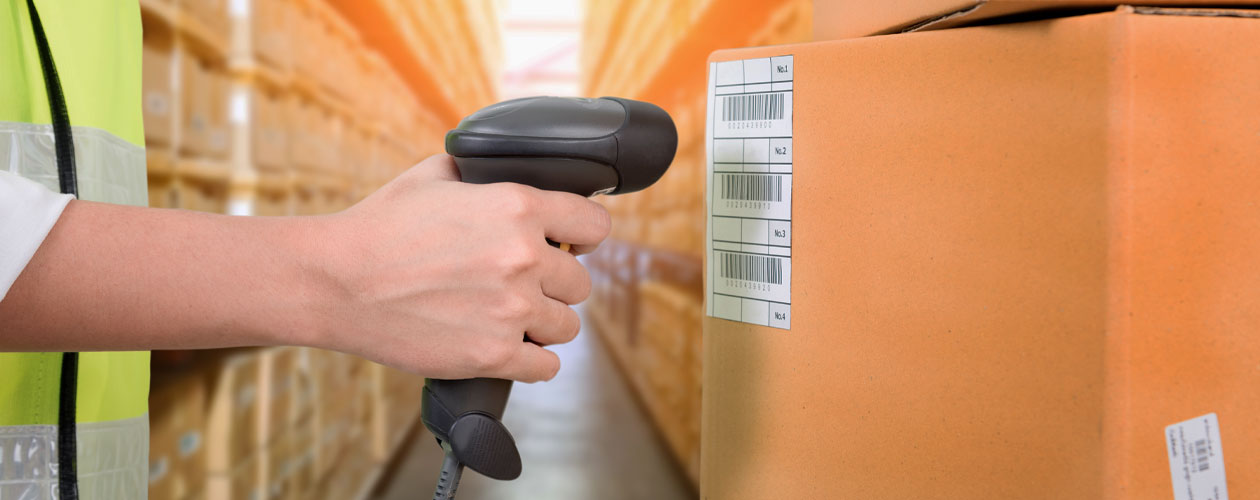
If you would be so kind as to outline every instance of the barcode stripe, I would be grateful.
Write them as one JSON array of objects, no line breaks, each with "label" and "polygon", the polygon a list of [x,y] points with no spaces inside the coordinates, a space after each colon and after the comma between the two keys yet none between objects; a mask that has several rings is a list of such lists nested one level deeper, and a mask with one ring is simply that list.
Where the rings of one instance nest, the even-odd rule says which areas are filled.
[{"label": "barcode stripe", "polygon": [[723,198],[733,200],[761,201],[778,202],[783,201],[783,177],[778,175],[740,174],[725,174],[721,176]]},{"label": "barcode stripe", "polygon": [[1194,446],[1198,471],[1201,472],[1208,470],[1210,454],[1209,453],[1206,439],[1200,439],[1195,442]]},{"label": "barcode stripe", "polygon": [[772,94],[732,95],[723,97],[723,121],[739,121],[778,120],[784,118],[784,97],[782,93]]},{"label": "barcode stripe", "polygon": [[721,259],[720,265],[722,278],[726,278],[780,285],[783,283],[783,263],[781,258],[754,255],[719,252]]}]

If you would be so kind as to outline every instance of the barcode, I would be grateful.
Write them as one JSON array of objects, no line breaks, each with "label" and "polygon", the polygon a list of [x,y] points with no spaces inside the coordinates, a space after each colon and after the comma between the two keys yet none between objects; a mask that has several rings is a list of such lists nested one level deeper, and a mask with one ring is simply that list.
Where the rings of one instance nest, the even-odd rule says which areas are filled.
[{"label": "barcode", "polygon": [[1200,439],[1195,441],[1194,448],[1198,472],[1202,472],[1208,470],[1209,466],[1209,458],[1210,456],[1206,439]]},{"label": "barcode", "polygon": [[723,101],[723,121],[779,120],[784,118],[784,96],[780,93],[773,94],[757,94],[724,96]]},{"label": "barcode", "polygon": [[722,190],[724,199],[737,200],[778,202],[783,201],[783,177],[776,175],[738,174],[728,174],[722,176]]},{"label": "barcode", "polygon": [[726,278],[780,285],[783,283],[783,264],[781,258],[744,254],[720,253],[721,257],[720,261],[721,277]]}]

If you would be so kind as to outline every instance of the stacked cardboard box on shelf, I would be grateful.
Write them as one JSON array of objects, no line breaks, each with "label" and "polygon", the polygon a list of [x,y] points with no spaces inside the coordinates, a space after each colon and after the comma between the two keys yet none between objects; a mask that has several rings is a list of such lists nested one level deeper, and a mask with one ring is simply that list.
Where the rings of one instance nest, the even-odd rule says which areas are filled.
[{"label": "stacked cardboard box on shelf", "polygon": [[386,461],[407,435],[419,414],[424,382],[423,378],[380,365],[374,364],[368,367],[372,408],[367,426],[374,461]]},{"label": "stacked cardboard box on shelf", "polygon": [[[953,2],[961,10],[906,12],[899,9],[951,2],[834,2],[871,18],[869,33],[922,25],[927,31],[813,43],[716,52],[711,61],[726,62],[791,55],[794,79],[790,330],[705,317],[702,496],[729,499],[761,498],[767,490],[786,498],[1247,498],[1260,492],[1260,394],[1260,344],[1254,332],[1260,321],[1260,228],[1254,215],[1260,180],[1255,165],[1260,94],[1260,12],[1244,9],[1130,6],[1081,1],[1040,2]],[[1053,9],[996,21],[987,14],[1057,6]],[[851,18],[829,20],[828,26],[864,24]]]},{"label": "stacked cardboard box on shelf", "polygon": [[[238,349],[177,372],[155,374],[151,405],[150,499],[190,500],[199,492],[209,499],[296,499],[317,496],[332,498],[358,498],[394,455],[418,420],[421,378],[344,354],[308,348],[278,347],[259,350]],[[323,496],[325,491],[344,491],[345,495]]]},{"label": "stacked cardboard box on shelf", "polygon": [[[258,421],[260,377],[260,358],[255,352],[225,355],[209,364],[207,369],[197,372],[208,398],[206,402],[206,467],[207,497],[214,499],[237,500],[258,498],[262,488],[259,477],[259,435]],[[181,400],[176,404],[188,404]]]},{"label": "stacked cardboard box on shelf", "polygon": [[[376,6],[320,0],[266,0],[242,4],[229,14],[226,2],[180,3],[147,0],[141,3],[145,22],[145,119],[148,131],[151,198],[153,205],[225,213],[242,197],[243,208],[231,208],[232,212],[273,215],[329,213],[365,196],[426,155],[441,152],[441,136],[454,121],[448,95],[422,102],[396,68],[397,62],[382,57],[359,36],[359,29],[343,16]],[[488,60],[481,52],[495,53],[492,30],[480,29],[464,35],[479,53],[475,59],[449,62],[449,68],[466,72],[459,77],[482,90],[488,89],[489,70],[470,66]],[[481,106],[492,100],[491,94],[481,91],[459,95],[459,107]],[[452,10],[467,14],[481,8],[475,3]],[[445,68],[424,68],[443,78]],[[411,16],[391,22],[413,23]]]},{"label": "stacked cardboard box on shelf", "polygon": [[175,150],[177,110],[183,104],[178,100],[174,80],[174,36],[169,27],[148,24],[145,29],[142,48],[142,101],[146,146],[146,155],[150,206],[167,207],[176,206],[173,166],[176,155]]},{"label": "stacked cardboard box on shelf", "polygon": [[204,491],[206,475],[204,384],[197,377],[184,374],[167,377],[163,374],[156,374],[163,380],[158,389],[152,393],[150,405],[150,421],[149,490],[151,498],[188,499]]},{"label": "stacked cardboard box on shelf", "polygon": [[700,276],[704,230],[704,126],[705,122],[704,61],[710,51],[724,47],[807,41],[810,37],[812,1],[714,1],[689,3],[617,1],[589,3],[582,57],[584,94],[617,96],[650,101],[666,109],[674,119],[680,138],[673,166],[656,185],[640,194],[602,198],[615,220],[610,241],[588,260],[595,286],[586,309],[588,319],[607,344],[668,445],[693,481],[699,477],[700,371],[702,290]]},{"label": "stacked cardboard box on shelf", "polygon": [[[491,8],[488,2],[403,5],[406,16],[366,26],[357,13],[381,7],[381,3],[334,0],[271,0],[195,2],[141,0],[145,30],[143,92],[151,201],[154,206],[260,215],[324,214],[340,210],[369,194],[429,154],[441,152],[443,135],[458,117],[451,110],[484,106],[493,100],[493,67],[483,67],[497,49],[497,28],[483,19],[454,19],[465,27],[453,38],[422,49],[428,51],[457,46],[469,56],[458,61],[447,55],[423,55],[444,60],[448,66],[419,67],[386,55],[399,48],[361,37],[361,33],[403,23],[413,27],[419,11],[440,7],[462,17]],[[417,420],[420,384],[415,378],[347,355],[304,348],[268,348],[171,357],[189,364],[178,378],[154,374],[151,418],[154,426],[150,499],[159,500],[361,498]],[[458,96],[418,93],[415,78],[454,78],[457,67],[469,91]]]}]

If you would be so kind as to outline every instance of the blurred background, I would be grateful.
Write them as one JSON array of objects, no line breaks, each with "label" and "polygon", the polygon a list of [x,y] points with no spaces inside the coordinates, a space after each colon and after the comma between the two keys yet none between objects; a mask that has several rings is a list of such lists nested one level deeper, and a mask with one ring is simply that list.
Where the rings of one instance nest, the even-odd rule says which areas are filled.
[{"label": "blurred background", "polygon": [[[575,343],[557,348],[565,368],[551,384],[517,385],[504,418],[521,448],[525,466],[521,479],[501,484],[469,472],[460,489],[460,498],[665,499],[696,497],[699,453],[704,161],[705,60],[715,49],[808,41],[812,34],[811,0],[534,0],[141,0],[144,29],[144,110],[151,205],[247,216],[331,213],[346,208],[425,157],[442,152],[444,135],[461,117],[498,100],[534,95],[617,96],[650,101],[671,112],[681,138],[674,166],[656,187],[640,194],[600,199],[615,216],[613,237],[586,260],[596,284],[582,311],[585,331]],[[150,499],[429,499],[442,453],[418,420],[422,379],[349,356],[304,347],[155,353],[151,397]]]}]

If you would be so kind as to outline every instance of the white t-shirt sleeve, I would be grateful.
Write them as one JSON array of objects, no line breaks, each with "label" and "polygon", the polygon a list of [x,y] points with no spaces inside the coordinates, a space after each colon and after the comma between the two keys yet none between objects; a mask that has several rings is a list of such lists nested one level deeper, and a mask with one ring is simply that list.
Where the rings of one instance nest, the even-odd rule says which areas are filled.
[{"label": "white t-shirt sleeve", "polygon": [[33,256],[73,196],[56,193],[38,183],[6,171],[0,171],[0,301],[4,298],[14,282]]}]

